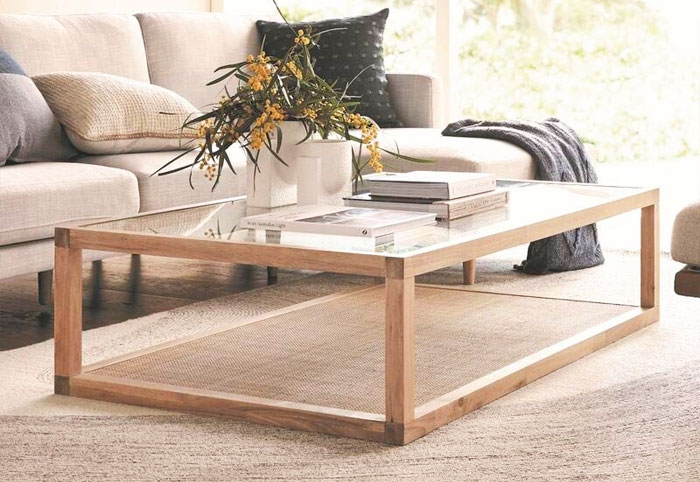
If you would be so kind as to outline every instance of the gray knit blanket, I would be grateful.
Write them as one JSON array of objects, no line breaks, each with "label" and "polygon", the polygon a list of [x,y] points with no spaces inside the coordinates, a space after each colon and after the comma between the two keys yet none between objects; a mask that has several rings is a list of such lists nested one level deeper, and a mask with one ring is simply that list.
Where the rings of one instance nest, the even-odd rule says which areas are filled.
[{"label": "gray knit blanket", "polygon": [[[598,183],[597,176],[581,141],[575,131],[554,117],[541,122],[527,121],[480,121],[467,119],[451,123],[441,133],[445,136],[489,138],[508,142],[521,148],[530,154],[537,166],[537,179],[549,181],[566,182]],[[565,271],[586,268],[602,264],[604,260],[598,239],[597,226],[593,224],[530,243],[528,250],[527,259],[515,267],[528,274],[541,274],[551,271]]]}]

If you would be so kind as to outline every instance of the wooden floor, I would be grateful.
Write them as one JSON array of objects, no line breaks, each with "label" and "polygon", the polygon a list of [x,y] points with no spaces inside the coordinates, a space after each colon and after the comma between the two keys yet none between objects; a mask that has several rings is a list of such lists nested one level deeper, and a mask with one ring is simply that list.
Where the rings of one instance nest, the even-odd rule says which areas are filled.
[{"label": "wooden floor", "polygon": [[[86,330],[116,323],[129,319],[168,310],[202,300],[214,298],[263,286],[268,284],[266,268],[260,267],[142,256],[122,256],[84,265],[84,329]],[[37,274],[32,274],[8,279],[0,280],[0,351],[14,349],[44,341],[53,337],[53,307],[39,305],[37,294]]]}]

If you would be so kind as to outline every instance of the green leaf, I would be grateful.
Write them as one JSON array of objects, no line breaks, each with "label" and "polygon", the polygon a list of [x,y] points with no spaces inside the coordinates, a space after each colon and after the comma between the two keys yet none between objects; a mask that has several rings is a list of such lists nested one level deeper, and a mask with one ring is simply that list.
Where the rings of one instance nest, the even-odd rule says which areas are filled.
[{"label": "green leaf", "polygon": [[217,67],[214,71],[215,72],[222,71],[220,70],[227,69],[237,69],[247,64],[247,62],[245,61],[244,61],[232,64],[228,64]]},{"label": "green leaf", "polygon": [[220,82],[228,78],[236,73],[236,71],[235,70],[231,70],[225,74],[218,77],[214,80],[211,81],[206,84],[206,86],[210,86]]},{"label": "green leaf", "polygon": [[[187,150],[177,156],[162,166],[150,175],[149,177],[151,177],[157,174],[160,175],[165,175],[170,173],[170,172],[158,174],[163,170],[184,156],[195,150],[197,148],[193,148],[188,150]],[[178,172],[176,171],[171,171],[174,172]],[[180,170],[182,169],[177,169]]]}]

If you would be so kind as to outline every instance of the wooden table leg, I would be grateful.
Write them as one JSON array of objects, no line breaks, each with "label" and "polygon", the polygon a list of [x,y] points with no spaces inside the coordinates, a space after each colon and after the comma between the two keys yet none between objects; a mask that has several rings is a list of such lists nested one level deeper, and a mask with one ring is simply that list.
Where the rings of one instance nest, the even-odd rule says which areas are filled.
[{"label": "wooden table leg", "polygon": [[644,308],[651,308],[659,306],[659,269],[660,256],[659,235],[659,207],[658,202],[642,209],[641,220],[641,287],[640,306]]},{"label": "wooden table leg", "polygon": [[56,246],[55,252],[54,320],[55,352],[55,394],[69,395],[69,380],[71,376],[80,374],[82,365],[82,250],[68,247]]},{"label": "wooden table leg", "polygon": [[472,259],[463,263],[463,285],[472,285],[475,283],[476,269],[476,259]]},{"label": "wooden table leg", "polygon": [[405,425],[415,418],[414,402],[414,355],[415,321],[414,309],[415,297],[415,277],[403,278],[403,259],[388,259],[387,264],[385,319],[385,392],[386,442],[402,446],[407,442],[404,436]]}]

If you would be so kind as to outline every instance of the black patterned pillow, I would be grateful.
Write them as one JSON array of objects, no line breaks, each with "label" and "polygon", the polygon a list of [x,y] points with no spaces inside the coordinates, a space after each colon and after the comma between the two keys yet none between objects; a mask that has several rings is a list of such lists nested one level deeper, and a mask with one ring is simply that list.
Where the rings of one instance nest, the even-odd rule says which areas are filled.
[{"label": "black patterned pillow", "polygon": [[71,145],[51,109],[31,79],[9,54],[0,49],[0,109],[0,166],[4,165],[8,160],[16,162],[45,161],[60,161],[69,159],[79,154]]},{"label": "black patterned pillow", "polygon": [[256,23],[261,40],[265,38],[264,50],[269,55],[280,57],[291,47],[297,30],[311,28],[312,33],[319,32],[330,29],[343,29],[324,33],[320,39],[318,49],[312,53],[316,60],[315,71],[319,76],[328,82],[338,81],[337,86],[342,88],[367,66],[371,66],[354,81],[348,90],[349,95],[359,97],[358,113],[370,117],[382,127],[403,127],[392,106],[388,90],[383,58],[383,35],[389,9],[384,9],[374,14],[363,16],[312,22],[302,22],[291,24],[292,29],[284,23],[272,22],[260,20]]}]

